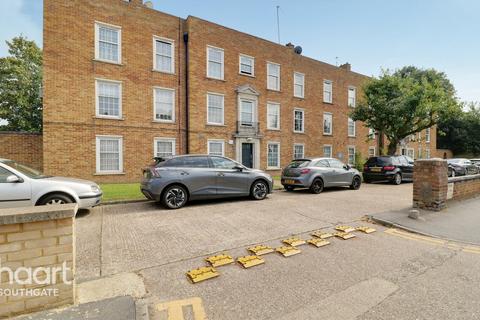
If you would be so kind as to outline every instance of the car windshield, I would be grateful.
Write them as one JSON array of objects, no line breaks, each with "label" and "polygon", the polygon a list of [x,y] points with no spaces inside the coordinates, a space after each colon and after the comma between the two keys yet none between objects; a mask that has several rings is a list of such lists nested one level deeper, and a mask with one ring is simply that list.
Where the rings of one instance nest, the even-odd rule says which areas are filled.
[{"label": "car windshield", "polygon": [[307,167],[309,165],[311,161],[309,160],[294,160],[286,167],[289,168],[298,168]]},{"label": "car windshield", "polygon": [[39,179],[46,178],[49,176],[44,175],[41,171],[34,169],[22,164],[18,163],[14,161],[4,161],[1,163],[3,163],[8,166],[29,177],[30,178],[35,179]]}]

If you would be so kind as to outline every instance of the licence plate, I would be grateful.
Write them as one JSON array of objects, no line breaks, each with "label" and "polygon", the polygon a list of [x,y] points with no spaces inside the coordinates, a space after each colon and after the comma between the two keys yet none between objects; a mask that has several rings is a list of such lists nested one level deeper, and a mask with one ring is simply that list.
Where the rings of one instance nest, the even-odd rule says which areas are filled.
[{"label": "licence plate", "polygon": [[283,183],[288,184],[295,184],[295,180],[289,179],[283,181],[285,182]]},{"label": "licence plate", "polygon": [[382,168],[375,167],[370,169],[370,170],[374,172],[381,172],[382,170]]}]

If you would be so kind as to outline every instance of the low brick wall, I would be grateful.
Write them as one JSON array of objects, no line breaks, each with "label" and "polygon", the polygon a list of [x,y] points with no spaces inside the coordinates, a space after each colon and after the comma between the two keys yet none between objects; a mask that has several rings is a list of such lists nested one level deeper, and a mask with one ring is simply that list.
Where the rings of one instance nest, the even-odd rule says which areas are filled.
[{"label": "low brick wall", "polygon": [[66,305],[74,302],[75,247],[74,242],[74,219],[77,209],[76,203],[58,206],[46,206],[0,210],[0,257],[1,261],[0,270],[0,318]]},{"label": "low brick wall", "polygon": [[0,158],[5,158],[14,160],[40,170],[43,170],[43,139],[42,134],[17,132],[4,132],[0,131]]},{"label": "low brick wall", "polygon": [[437,211],[444,209],[446,205],[448,186],[448,166],[446,161],[441,159],[423,159],[415,161],[413,180],[413,207],[423,209]]},{"label": "low brick wall", "polygon": [[454,177],[448,179],[449,189],[454,189],[450,191],[449,198],[451,197],[452,200],[459,200],[466,199],[478,196],[480,196],[480,174],[475,175]]}]

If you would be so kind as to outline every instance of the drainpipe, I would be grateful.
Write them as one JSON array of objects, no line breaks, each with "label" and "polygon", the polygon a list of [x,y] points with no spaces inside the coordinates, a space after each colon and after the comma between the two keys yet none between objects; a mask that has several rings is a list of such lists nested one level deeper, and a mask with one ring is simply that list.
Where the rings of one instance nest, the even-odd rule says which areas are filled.
[{"label": "drainpipe", "polygon": [[189,53],[188,44],[189,36],[187,32],[186,31],[183,35],[183,39],[185,44],[185,110],[186,122],[185,126],[186,132],[186,154],[189,154],[189,120]]}]

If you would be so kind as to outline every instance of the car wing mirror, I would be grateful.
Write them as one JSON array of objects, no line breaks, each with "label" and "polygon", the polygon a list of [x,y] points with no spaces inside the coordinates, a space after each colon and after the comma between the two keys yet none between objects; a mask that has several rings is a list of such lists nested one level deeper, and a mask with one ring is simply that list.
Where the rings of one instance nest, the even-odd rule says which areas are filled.
[{"label": "car wing mirror", "polygon": [[241,166],[237,165],[232,168],[234,169],[241,172],[242,171],[245,169]]},{"label": "car wing mirror", "polygon": [[6,180],[7,183],[18,183],[23,182],[23,180],[17,176],[15,175],[11,175],[7,177]]},{"label": "car wing mirror", "polygon": [[351,166],[347,164],[345,164],[344,167],[345,170],[350,170],[351,168]]}]

